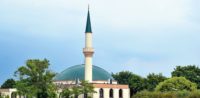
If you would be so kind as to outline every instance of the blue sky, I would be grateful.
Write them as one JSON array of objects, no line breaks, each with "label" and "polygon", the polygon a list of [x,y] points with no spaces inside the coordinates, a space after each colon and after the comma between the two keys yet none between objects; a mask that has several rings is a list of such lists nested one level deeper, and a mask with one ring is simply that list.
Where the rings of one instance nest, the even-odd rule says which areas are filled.
[{"label": "blue sky", "polygon": [[182,65],[195,64],[199,66],[200,62],[200,12],[200,1],[196,0],[108,0],[50,0],[0,0],[0,80],[0,84],[7,79],[13,77],[13,73],[20,66],[24,65],[27,59],[41,59],[46,58],[50,60],[52,71],[59,72],[71,66],[84,63],[84,58],[82,53],[82,49],[84,46],[84,35],[88,3],[90,4],[91,18],[92,23],[95,53],[94,56],[94,64],[103,68],[110,72],[117,72],[125,70],[128,70],[145,77],[148,73],[162,73],[166,76],[170,77],[170,72],[174,69],[176,65]]}]

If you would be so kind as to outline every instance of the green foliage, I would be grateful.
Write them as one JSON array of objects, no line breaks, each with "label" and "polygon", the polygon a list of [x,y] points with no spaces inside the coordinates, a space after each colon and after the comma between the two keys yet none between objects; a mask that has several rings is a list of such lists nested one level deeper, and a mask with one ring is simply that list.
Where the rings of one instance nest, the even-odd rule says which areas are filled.
[{"label": "green foliage", "polygon": [[89,83],[86,81],[81,81],[80,85],[74,85],[72,88],[68,88],[64,89],[61,93],[61,97],[65,98],[69,98],[73,96],[78,96],[82,94],[88,94],[87,98],[90,98],[92,96],[89,96],[89,94],[96,93],[96,91],[94,91],[94,89],[93,85]]},{"label": "green foliage", "polygon": [[[146,91],[143,91],[139,92],[131,98],[177,98],[175,94],[172,92],[164,92],[166,93],[158,92],[154,92]],[[183,98],[185,97],[180,97]]]},{"label": "green foliage", "polygon": [[147,90],[152,91],[154,90],[157,85],[161,82],[162,82],[167,79],[167,78],[160,73],[161,74],[156,74],[152,73],[147,76],[147,80],[146,85],[147,83]]},{"label": "green foliage", "polygon": [[200,91],[195,91],[191,93],[188,97],[189,98],[200,98]]},{"label": "green foliage", "polygon": [[81,85],[80,83],[81,87],[81,92],[84,94],[92,93],[96,93],[96,91],[94,89],[93,85],[89,83],[86,81],[81,81]]},{"label": "green foliage", "polygon": [[5,88],[3,89],[8,88],[14,88],[14,87],[16,84],[14,79],[8,79],[2,84],[1,88]]},{"label": "green foliage", "polygon": [[200,88],[200,68],[195,65],[189,65],[185,66],[177,66],[172,73],[172,77],[184,77],[192,82],[196,83],[199,90]]},{"label": "green foliage", "polygon": [[44,60],[33,59],[35,60],[27,60],[26,65],[19,68],[18,69],[15,73],[15,76],[19,78],[19,81],[16,82],[16,87],[18,90],[18,94],[22,95],[26,95],[28,97],[47,98],[53,98],[55,97],[55,93],[56,87],[53,83],[52,81],[54,76],[55,76],[55,73],[54,73],[49,70],[48,71],[49,65],[50,65],[48,60],[44,59]]},{"label": "green foliage", "polygon": [[72,92],[74,96],[78,96],[82,94],[82,90],[80,89],[83,89],[79,86],[73,86],[72,88]]},{"label": "green foliage", "polygon": [[129,81],[130,78],[132,77],[133,73],[128,71],[124,71],[114,74],[112,74],[112,77],[117,81],[118,81],[119,84],[130,84]]},{"label": "green foliage", "polygon": [[133,96],[131,97],[134,98],[200,98],[200,91],[192,91],[194,92],[187,91],[183,91],[169,92],[156,92],[146,91],[143,91],[139,92]]},{"label": "green foliage", "polygon": [[176,97],[179,98],[186,98],[187,97],[194,92],[197,92],[195,91],[191,92],[191,91],[184,90],[182,91],[177,91],[172,93],[176,94]]},{"label": "green foliage", "polygon": [[131,96],[134,92],[135,93],[142,90],[146,88],[146,83],[145,83],[146,81],[147,80],[138,75],[132,73],[132,72],[127,71],[123,71],[115,74],[112,74],[113,78],[117,81],[118,81],[119,84],[128,84],[130,88],[131,92]]},{"label": "green foliage", "polygon": [[164,92],[169,91],[184,91],[182,90],[192,91],[197,90],[197,88],[196,84],[191,82],[185,78],[183,77],[174,77],[169,79],[168,79],[160,83],[158,84],[160,85],[157,85],[155,90],[158,91]]},{"label": "green foliage", "polygon": [[70,89],[67,88],[62,91],[60,96],[62,97],[60,98],[69,98],[73,95],[73,91]]},{"label": "green foliage", "polygon": [[[151,92],[144,90],[146,91],[142,91],[135,94],[132,98],[152,98],[150,97],[154,95],[155,96],[153,92]],[[151,94],[152,94],[152,95],[151,96]]]},{"label": "green foliage", "polygon": [[[173,78],[166,80],[167,78],[161,74],[155,74],[153,73],[148,75],[147,78],[143,78],[140,76],[128,71],[124,71],[114,74],[112,74],[113,78],[120,84],[128,84],[130,88],[131,92],[130,91],[131,95],[138,92],[139,91],[145,90],[145,89],[149,91],[153,91],[155,90],[164,92],[165,91],[181,91],[186,90],[191,91],[196,90],[197,87],[196,84],[200,87],[200,69],[194,65],[184,66],[186,67],[177,66],[177,68],[172,73]],[[167,95],[165,96],[169,96],[171,95]],[[191,81],[188,81],[189,79]],[[187,78],[188,80],[186,80]],[[179,77],[181,78],[178,78]],[[184,77],[186,78],[183,78]],[[180,94],[181,96],[181,93]]]},{"label": "green foliage", "polygon": [[158,84],[163,81],[167,79],[166,77],[165,77],[161,74],[155,74],[153,73],[148,75],[147,78],[143,78],[140,76],[132,73],[132,72],[127,71],[123,71],[115,74],[112,74],[113,78],[118,81],[119,84],[128,84],[131,90],[131,93],[135,93],[142,90],[146,89],[152,91],[153,91]]},{"label": "green foliage", "polygon": [[129,80],[129,85],[131,89],[133,89],[134,94],[135,93],[139,91],[143,91],[142,90],[146,89],[146,79],[145,79],[138,75],[134,74],[133,74],[131,78]]}]

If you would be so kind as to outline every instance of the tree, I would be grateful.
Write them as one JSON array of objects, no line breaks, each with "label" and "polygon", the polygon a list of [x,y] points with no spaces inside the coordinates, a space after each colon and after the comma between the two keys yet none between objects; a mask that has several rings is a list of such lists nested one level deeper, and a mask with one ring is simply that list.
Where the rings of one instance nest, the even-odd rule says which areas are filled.
[{"label": "tree", "polygon": [[157,85],[161,82],[162,82],[167,79],[167,78],[160,73],[158,74],[157,74],[152,73],[148,75],[147,78],[147,90],[152,91],[154,90]]},{"label": "tree", "polygon": [[27,60],[26,65],[19,68],[18,69],[15,73],[15,76],[19,78],[19,81],[17,81],[16,86],[17,90],[18,88],[18,93],[21,95],[25,95],[28,97],[47,98],[54,98],[55,96],[55,92],[56,88],[52,81],[53,81],[53,77],[55,76],[55,73],[52,72],[48,69],[50,64],[49,65],[49,61],[45,59],[44,60],[34,59],[32,60]]},{"label": "tree", "polygon": [[0,98],[4,98],[3,97],[0,91]]},{"label": "tree", "polygon": [[130,89],[131,96],[137,92],[142,90],[146,88],[146,83],[145,85],[146,79],[141,77],[141,76],[134,74],[131,72],[127,71],[123,71],[115,74],[112,74],[113,78],[117,81],[118,81],[119,84],[125,84],[129,85]]},{"label": "tree", "polygon": [[129,84],[129,79],[132,77],[133,73],[128,71],[124,71],[114,74],[112,74],[112,77],[120,84]]},{"label": "tree", "polygon": [[14,88],[14,87],[16,84],[14,79],[8,79],[2,84],[1,88]]},{"label": "tree", "polygon": [[83,95],[84,93],[85,98],[88,98],[89,97],[88,94],[95,93],[97,92],[95,91],[93,85],[89,83],[86,81],[81,81],[81,84],[80,84],[82,88],[81,90]]},{"label": "tree", "polygon": [[130,79],[129,80],[129,84],[131,85],[129,85],[132,92],[132,94],[134,94],[138,92],[138,91],[142,91],[142,90],[146,89],[146,82],[147,80],[146,79],[141,77],[141,76],[135,74],[134,73]]},{"label": "tree", "polygon": [[197,88],[200,89],[200,68],[195,65],[188,65],[186,66],[177,66],[171,74],[172,74],[172,77],[184,77],[192,82],[196,83],[197,84]]},{"label": "tree", "polygon": [[61,98],[69,98],[73,95],[73,91],[71,89],[67,88],[65,89],[61,92]]},{"label": "tree", "polygon": [[155,90],[158,91],[164,92],[169,91],[185,91],[183,90],[189,91],[193,91],[197,90],[197,87],[195,83],[193,83],[185,78],[186,77],[175,77],[168,79],[162,82],[157,85]]},{"label": "tree", "polygon": [[77,84],[70,88],[69,87],[64,89],[61,93],[61,97],[66,98],[71,98],[69,97],[74,96],[76,98],[78,98],[79,95],[84,94],[84,98],[87,98],[92,97],[88,94],[96,93],[96,91],[94,89],[93,85],[89,83],[86,81],[81,81],[81,83],[79,84]]},{"label": "tree", "polygon": [[82,91],[80,86],[73,86],[72,88],[72,92],[74,96],[74,98],[78,98],[78,96],[82,94]]}]

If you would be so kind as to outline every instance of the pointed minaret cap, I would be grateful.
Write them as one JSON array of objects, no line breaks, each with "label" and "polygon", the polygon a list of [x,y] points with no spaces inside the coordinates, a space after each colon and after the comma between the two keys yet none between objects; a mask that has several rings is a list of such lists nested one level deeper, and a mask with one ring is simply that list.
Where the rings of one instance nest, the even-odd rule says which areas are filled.
[{"label": "pointed minaret cap", "polygon": [[89,6],[88,4],[88,9],[87,20],[85,33],[92,33],[91,23],[90,18]]}]

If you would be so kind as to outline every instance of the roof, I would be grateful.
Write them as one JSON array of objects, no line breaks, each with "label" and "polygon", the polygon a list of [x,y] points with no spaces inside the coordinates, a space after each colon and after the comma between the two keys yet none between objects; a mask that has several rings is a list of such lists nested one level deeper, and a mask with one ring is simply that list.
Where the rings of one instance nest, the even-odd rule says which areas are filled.
[{"label": "roof", "polygon": [[[55,76],[54,80],[57,81],[72,81],[77,79],[82,80],[84,80],[84,68],[85,68],[84,64],[80,64],[82,65],[76,65],[68,68],[63,71]],[[113,78],[110,73],[109,73],[105,70],[97,66],[94,66],[94,64],[92,68],[93,70],[93,81],[101,80],[106,81],[109,79],[113,79]]]},{"label": "roof", "polygon": [[128,85],[114,84],[94,84],[92,85],[96,88],[116,88],[125,89],[129,89],[129,86]]},{"label": "roof", "polygon": [[92,30],[90,18],[90,13],[88,8],[88,11],[87,20],[85,33],[92,33]]}]

